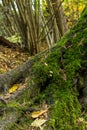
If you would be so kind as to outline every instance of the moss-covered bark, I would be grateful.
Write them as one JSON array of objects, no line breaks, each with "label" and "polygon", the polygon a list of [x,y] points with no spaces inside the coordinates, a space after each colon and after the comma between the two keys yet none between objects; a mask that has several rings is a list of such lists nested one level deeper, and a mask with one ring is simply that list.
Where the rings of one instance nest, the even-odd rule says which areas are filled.
[{"label": "moss-covered bark", "polygon": [[87,8],[85,8],[77,24],[61,39],[56,48],[47,58],[47,59],[40,63],[35,64],[33,68],[33,71],[35,86],[37,85],[40,89],[40,95],[38,99],[45,100],[53,106],[51,111],[52,117],[50,121],[50,125],[55,129],[55,128],[59,130],[81,130],[85,130],[86,128],[84,124],[84,123],[80,125],[77,123],[81,113],[81,107],[78,100],[78,97],[82,98],[83,96],[85,99],[85,103],[83,106],[86,110],[87,106],[87,95],[84,93],[87,93],[87,87],[86,82],[85,82],[87,78],[83,78],[87,76],[87,50]]}]

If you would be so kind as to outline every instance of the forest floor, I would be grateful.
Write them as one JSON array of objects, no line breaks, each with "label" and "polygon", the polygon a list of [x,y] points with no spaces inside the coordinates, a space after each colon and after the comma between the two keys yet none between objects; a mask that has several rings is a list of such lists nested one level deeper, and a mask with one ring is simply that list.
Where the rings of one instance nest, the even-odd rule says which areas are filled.
[{"label": "forest floor", "polygon": [[[30,58],[29,53],[28,53],[24,51],[22,51],[18,49],[9,48],[5,46],[1,45],[0,46],[0,74],[2,74],[6,73],[6,72],[11,70],[15,68],[19,65],[21,64]],[[8,90],[10,92],[8,93],[13,93],[15,91],[19,88],[20,85],[21,87],[20,83],[19,85],[15,85],[12,89]]]},{"label": "forest floor", "polygon": [[29,58],[29,54],[26,52],[22,52],[16,49],[9,48],[4,46],[0,45],[0,73],[3,73],[8,71],[16,67],[25,61]]},{"label": "forest floor", "polygon": [[[0,114],[0,130],[14,129],[19,130],[37,130],[38,127],[38,130],[43,130],[44,127],[46,127],[46,123],[48,118],[48,113],[50,106],[43,102],[42,103],[37,105],[32,108],[30,107],[27,113],[24,112],[22,116],[23,117],[22,121],[20,121],[18,122],[23,122],[23,127],[21,123],[13,123],[16,122],[16,118],[18,120],[20,120],[21,116],[19,117],[16,111],[12,110],[12,113],[8,114],[8,113],[10,113],[5,110],[3,113],[1,106],[2,108],[2,103],[6,105],[9,104],[10,101],[13,102],[13,106],[15,110],[16,105],[18,105],[19,109],[21,107],[25,107],[26,103],[24,100],[21,105],[20,103],[18,104],[14,105],[14,102],[15,98],[19,98],[18,97],[23,90],[25,89],[26,85],[25,86],[27,79],[26,77],[25,82],[15,84],[5,93],[1,93],[0,96],[0,109],[1,107]],[[28,59],[31,58],[27,52],[23,52],[16,49],[9,48],[5,46],[0,45],[0,75],[1,75],[12,69],[16,68],[16,67],[24,62]],[[13,124],[15,125],[11,128],[7,128],[7,127],[11,121],[13,126]],[[28,121],[29,119],[29,125],[26,121],[26,120]],[[25,122],[27,123],[24,124],[24,122]]]}]

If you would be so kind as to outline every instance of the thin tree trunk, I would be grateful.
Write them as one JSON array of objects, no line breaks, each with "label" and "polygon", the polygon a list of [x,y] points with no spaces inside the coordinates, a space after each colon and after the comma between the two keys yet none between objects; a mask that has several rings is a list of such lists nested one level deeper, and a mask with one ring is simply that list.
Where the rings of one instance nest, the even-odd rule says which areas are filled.
[{"label": "thin tree trunk", "polygon": [[[66,22],[66,17],[65,18],[64,11],[63,11],[62,5],[61,5],[61,0],[51,0],[52,4],[53,4],[53,8],[55,13],[55,17],[56,17],[57,23],[60,33],[61,36],[63,36],[68,29],[67,22]],[[60,5],[60,6],[59,6]],[[58,8],[59,7],[59,8]]]}]

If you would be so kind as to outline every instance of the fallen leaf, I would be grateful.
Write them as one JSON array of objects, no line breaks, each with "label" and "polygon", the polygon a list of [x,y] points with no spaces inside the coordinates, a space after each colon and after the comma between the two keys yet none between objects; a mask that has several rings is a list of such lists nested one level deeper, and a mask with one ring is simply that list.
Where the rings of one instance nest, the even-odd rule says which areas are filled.
[{"label": "fallen leaf", "polygon": [[32,118],[36,118],[39,117],[48,111],[48,107],[47,109],[38,111],[32,113],[31,116]]},{"label": "fallen leaf", "polygon": [[32,122],[31,126],[36,127],[42,128],[40,127],[46,122],[48,121],[44,119],[38,119],[38,118]]},{"label": "fallen leaf", "polygon": [[19,84],[16,84],[12,86],[8,91],[9,93],[13,93],[14,92],[19,88]]}]

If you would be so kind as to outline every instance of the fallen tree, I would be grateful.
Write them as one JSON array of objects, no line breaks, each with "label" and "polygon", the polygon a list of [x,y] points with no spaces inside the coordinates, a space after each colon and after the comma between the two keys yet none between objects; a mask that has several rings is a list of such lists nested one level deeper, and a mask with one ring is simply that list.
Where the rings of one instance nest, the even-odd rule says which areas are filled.
[{"label": "fallen tree", "polygon": [[63,88],[64,86],[64,89],[69,87],[72,88],[76,87],[77,90],[79,94],[78,93],[78,97],[84,109],[87,109],[87,68],[87,55],[86,57],[87,51],[87,23],[86,25],[87,19],[87,8],[85,8],[82,14],[80,19],[79,19],[77,24],[69,31],[67,33],[60,41],[56,47],[47,58],[47,59],[42,62],[36,64],[34,67],[33,75],[35,76],[35,85],[37,84],[41,90],[42,91],[46,89],[49,85],[55,82],[55,79],[58,80],[56,85],[57,85]]},{"label": "fallen tree", "polygon": [[0,36],[0,45],[8,47],[8,48],[15,49],[21,52],[26,50],[26,49],[21,47],[21,44],[18,42],[13,43],[15,42],[11,42],[7,39],[2,36]]},{"label": "fallen tree", "polygon": [[0,45],[6,46],[10,48],[17,48],[17,45],[11,42],[2,36],[0,36]]},{"label": "fallen tree", "polygon": [[[50,126],[54,129],[69,130],[78,130],[76,129],[86,130],[87,128],[86,124],[87,120],[85,121],[80,122],[81,124],[79,125],[79,119],[85,119],[84,117],[82,118],[81,113],[82,107],[87,113],[87,23],[87,7],[86,7],[83,12],[80,19],[79,19],[77,24],[61,39],[57,46],[51,54],[43,61],[39,63],[36,63],[33,67],[32,75],[34,75],[33,77],[33,81],[35,84],[35,88],[37,85],[37,89],[40,89],[39,96],[37,93],[38,97],[37,102],[45,100],[47,103],[52,105],[51,114]],[[35,97],[35,92],[34,95]]]}]

